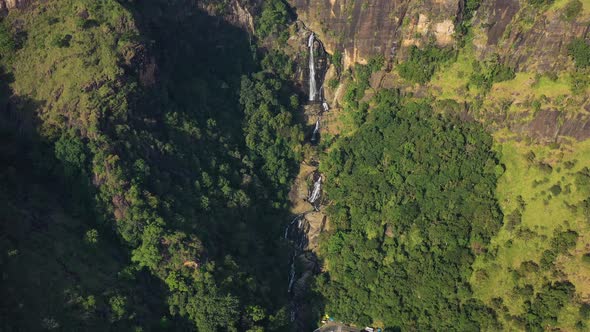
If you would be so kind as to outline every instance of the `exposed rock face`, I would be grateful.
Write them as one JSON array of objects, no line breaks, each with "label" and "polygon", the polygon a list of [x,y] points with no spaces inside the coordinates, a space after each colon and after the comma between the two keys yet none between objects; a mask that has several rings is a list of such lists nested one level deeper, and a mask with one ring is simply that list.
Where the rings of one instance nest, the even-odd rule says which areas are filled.
[{"label": "exposed rock face", "polygon": [[27,6],[33,2],[33,0],[0,0],[0,14],[6,14],[9,10],[17,8],[23,8]]},{"label": "exposed rock face", "polygon": [[517,132],[525,133],[532,138],[538,141],[546,143],[558,141],[563,137],[570,137],[580,141],[590,139],[590,119],[587,115],[579,113],[571,115],[561,111],[547,109],[537,112],[531,122],[518,123],[511,125],[511,129]]},{"label": "exposed rock face", "polygon": [[[344,54],[345,68],[356,62],[365,63],[371,56],[384,55],[387,59],[395,57],[404,58],[410,45],[420,46],[433,42],[440,46],[454,46],[456,41],[454,36],[457,25],[461,22],[463,14],[462,0],[426,0],[422,1],[392,0],[358,1],[352,0],[288,0],[295,9],[299,19],[317,33],[330,53],[340,49]],[[473,20],[473,27],[484,33],[476,33],[474,40],[478,55],[482,58],[497,52],[507,64],[520,70],[534,70],[543,72],[563,69],[568,63],[567,46],[573,38],[587,36],[590,32],[590,26],[587,21],[570,21],[563,19],[561,10],[544,12],[529,6],[522,7],[518,0],[492,0],[483,1]]]},{"label": "exposed rock face", "polygon": [[213,16],[223,16],[226,20],[234,25],[242,28],[252,34],[254,33],[254,20],[251,12],[259,5],[260,1],[235,0],[231,0],[227,6],[219,12],[219,2],[216,0],[197,1],[198,7]]},{"label": "exposed rock face", "polygon": [[[562,18],[562,13],[558,11],[540,14],[530,7],[520,8],[518,0],[495,0],[484,2],[474,21],[474,26],[481,26],[485,33],[476,36],[474,43],[479,54],[482,58],[489,54],[498,53],[504,58],[506,64],[515,67],[518,71],[532,70],[540,72],[544,72],[564,69],[569,62],[567,51],[567,47],[573,38],[587,36],[590,31],[590,26],[588,22],[574,21],[568,21]],[[522,22],[531,22],[526,25]]]},{"label": "exposed rock face", "polygon": [[307,238],[307,243],[304,249],[306,250],[315,251],[318,247],[319,242],[318,239],[320,234],[324,229],[326,225],[327,218],[325,214],[321,212],[314,212],[316,211],[305,214],[304,218],[305,226],[305,235]]},{"label": "exposed rock face", "polygon": [[319,35],[330,54],[337,50],[343,51],[345,67],[357,62],[364,63],[372,56],[383,55],[389,59],[399,52],[403,54],[406,48],[412,45],[424,45],[432,38],[441,46],[453,45],[454,41],[452,37],[460,8],[460,0],[430,0],[418,2],[406,0],[381,0],[371,1],[339,0],[289,0],[290,4],[294,7],[299,18]]}]

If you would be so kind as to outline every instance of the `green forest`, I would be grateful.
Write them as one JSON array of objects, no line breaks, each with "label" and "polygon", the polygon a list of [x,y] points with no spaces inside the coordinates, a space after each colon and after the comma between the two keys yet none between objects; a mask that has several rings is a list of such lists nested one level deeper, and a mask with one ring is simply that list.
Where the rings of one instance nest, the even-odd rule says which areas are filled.
[{"label": "green forest", "polygon": [[502,224],[502,216],[494,196],[494,187],[502,169],[491,149],[492,138],[480,128],[432,114],[427,104],[401,101],[393,92],[384,90],[376,97],[378,101],[367,120],[354,135],[338,141],[323,161],[323,170],[331,180],[328,185],[329,199],[335,202],[328,212],[334,225],[334,232],[322,247],[327,264],[324,278],[318,280],[318,290],[328,298],[328,312],[339,313],[341,319],[369,325],[378,317],[387,325],[405,330],[459,330],[498,329],[494,311],[472,298],[468,280],[475,250],[485,247]]},{"label": "green forest", "polygon": [[[590,196],[590,78],[589,2],[585,0],[521,1],[514,6],[495,1],[464,0],[452,10],[431,0],[418,4],[393,1],[202,0],[100,0],[0,1],[0,268],[0,331],[310,331],[344,327],[356,331],[369,326],[378,331],[584,331],[590,328]],[[563,39],[558,55],[537,51],[544,38]],[[395,26],[382,46],[381,31],[368,29],[363,20],[384,29]],[[515,17],[507,23],[496,17],[495,8]],[[492,18],[508,28],[502,33],[493,32]],[[523,48],[543,59],[531,64]],[[309,99],[315,84],[318,100]]]}]

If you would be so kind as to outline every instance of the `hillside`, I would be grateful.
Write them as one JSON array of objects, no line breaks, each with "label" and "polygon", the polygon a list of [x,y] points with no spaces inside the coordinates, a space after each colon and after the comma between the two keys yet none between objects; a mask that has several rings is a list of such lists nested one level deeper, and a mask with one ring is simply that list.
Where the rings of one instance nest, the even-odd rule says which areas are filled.
[{"label": "hillside", "polygon": [[370,326],[388,331],[496,331],[587,330],[590,326],[590,5],[587,0],[471,0],[465,1],[347,0],[99,1],[82,0],[0,1],[0,150],[3,203],[0,207],[3,285],[2,330],[85,330],[312,331],[329,317],[352,328]]}]

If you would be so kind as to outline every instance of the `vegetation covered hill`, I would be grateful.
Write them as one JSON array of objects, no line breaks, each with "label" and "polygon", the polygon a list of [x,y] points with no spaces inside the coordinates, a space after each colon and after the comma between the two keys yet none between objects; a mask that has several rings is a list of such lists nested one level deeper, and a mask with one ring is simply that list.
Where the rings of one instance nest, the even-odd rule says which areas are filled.
[{"label": "vegetation covered hill", "polygon": [[[588,330],[590,323],[590,158],[589,92],[590,48],[587,33],[590,5],[586,0],[457,2],[337,1],[230,0],[198,2],[186,0],[121,1],[48,0],[13,9],[0,19],[0,230],[2,277],[1,330],[278,331],[302,329],[292,318],[297,305],[309,305],[311,329],[324,314],[351,325],[372,325],[390,331]],[[293,254],[282,234],[291,219],[289,190],[301,164],[317,165],[325,180],[318,219],[328,218],[319,240],[312,290],[295,304],[287,286]],[[325,93],[331,108],[321,121],[319,145],[304,141],[322,104],[306,105],[308,25],[317,28],[316,37],[331,52]],[[549,43],[562,35],[564,43]],[[295,22],[297,13],[307,22]],[[325,17],[326,25],[313,21]]]},{"label": "vegetation covered hill", "polygon": [[[284,274],[288,263],[286,250],[278,240],[285,212],[288,181],[297,160],[301,134],[291,115],[297,105],[291,102],[293,91],[287,88],[281,71],[259,63],[275,63],[271,55],[259,58],[256,47],[251,48],[245,32],[188,6],[184,1],[158,1],[126,7],[115,1],[68,0],[37,3],[26,9],[12,11],[2,22],[2,64],[11,78],[6,121],[18,140],[36,139],[63,168],[64,179],[57,188],[40,189],[40,195],[54,191],[75,208],[82,209],[78,224],[99,225],[87,236],[102,238],[110,228],[117,232],[124,255],[111,258],[111,274],[95,283],[110,284],[120,269],[135,279],[149,272],[158,279],[158,310],[169,306],[169,313],[150,312],[150,320],[168,319],[171,313],[191,320],[199,330],[242,330],[266,325],[276,330],[288,323]],[[71,296],[110,300],[124,331],[133,321],[144,329],[154,328],[149,320],[142,320],[126,303],[133,300],[117,293],[115,284],[109,299],[95,284]],[[46,317],[55,326],[66,326],[69,311],[56,304],[51,315],[30,321],[14,320],[8,312],[2,320],[8,330],[41,325]],[[14,238],[4,255],[8,255],[12,266],[25,263],[34,239],[29,236]],[[62,242],[77,234],[60,228],[70,220],[66,216],[50,229]],[[81,234],[78,240],[69,242],[72,251],[89,252]],[[55,267],[29,263],[38,274],[50,274]],[[18,293],[27,287],[12,287],[11,300],[33,295]],[[23,317],[35,307],[16,306],[13,310]],[[89,282],[91,271],[85,271],[78,277]],[[92,326],[92,315],[77,318]],[[3,219],[9,229],[17,220]],[[49,161],[40,160],[41,167],[50,167]],[[58,256],[66,264],[76,264]],[[40,236],[50,236],[40,229]],[[142,292],[150,292],[148,284]],[[133,288],[124,291],[133,294]]]}]

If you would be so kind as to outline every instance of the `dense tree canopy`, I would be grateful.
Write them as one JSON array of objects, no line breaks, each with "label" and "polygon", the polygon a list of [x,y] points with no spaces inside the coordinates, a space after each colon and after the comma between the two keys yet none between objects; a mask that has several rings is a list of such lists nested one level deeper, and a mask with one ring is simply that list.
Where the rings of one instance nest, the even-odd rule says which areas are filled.
[{"label": "dense tree canopy", "polygon": [[[301,127],[294,124],[292,113],[298,109],[297,99],[287,86],[286,79],[292,72],[292,65],[283,54],[275,52],[260,56],[244,31],[195,9],[187,11],[185,1],[157,1],[124,7],[115,1],[68,0],[40,4],[40,13],[23,19],[21,29],[28,33],[10,64],[15,80],[12,89],[40,101],[52,100],[41,113],[34,104],[27,111],[40,116],[40,128],[34,128],[48,145],[66,179],[64,190],[75,206],[87,207],[86,213],[95,216],[101,227],[112,228],[131,256],[120,264],[131,264],[131,276],[149,272],[168,287],[160,296],[167,297],[171,312],[191,320],[201,331],[258,329],[268,325],[284,329],[288,321],[284,314],[287,298],[283,278],[288,268],[287,252],[280,240],[281,222],[286,216],[286,193],[300,153]],[[130,301],[119,295],[107,301],[116,320],[129,319]],[[14,37],[6,27],[16,18],[11,16],[0,25],[0,47],[12,50]],[[279,2],[264,11],[263,19],[274,12],[284,16],[284,3]],[[101,241],[90,231],[87,243]],[[277,29],[272,15],[270,25],[269,34]]]},{"label": "dense tree canopy", "polygon": [[327,272],[318,278],[318,289],[326,296],[328,303],[327,312],[336,318],[364,325],[381,320],[386,326],[422,330],[472,330],[480,328],[498,328],[493,311],[470,297],[469,277],[473,258],[472,247],[485,246],[501,225],[501,214],[494,197],[495,181],[500,168],[491,149],[492,138],[476,125],[466,124],[433,114],[427,105],[410,103],[400,104],[392,92],[382,91],[377,98],[378,104],[371,112],[367,121],[353,136],[341,139],[323,160],[322,168],[328,179],[326,189],[332,204],[328,211],[335,229],[321,249],[327,262]]}]

